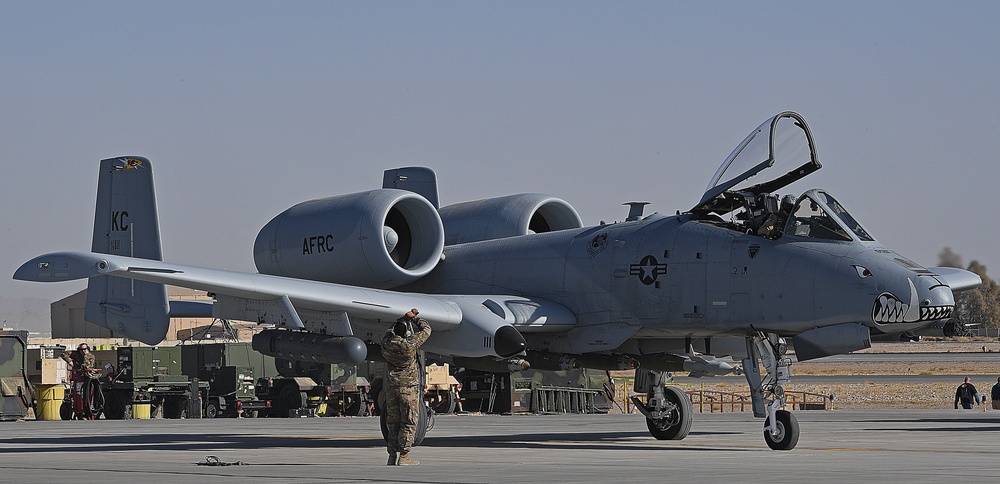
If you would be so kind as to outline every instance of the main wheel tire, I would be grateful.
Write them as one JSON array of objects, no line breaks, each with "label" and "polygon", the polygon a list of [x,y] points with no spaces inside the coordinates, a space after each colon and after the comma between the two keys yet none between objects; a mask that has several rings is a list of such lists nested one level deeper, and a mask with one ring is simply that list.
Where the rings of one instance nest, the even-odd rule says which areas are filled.
[{"label": "main wheel tire", "polygon": [[386,413],[384,406],[379,413],[380,429],[384,440],[388,443],[387,411]]},{"label": "main wheel tire", "polygon": [[[426,404],[422,402],[421,409],[418,413],[418,419],[415,430],[413,446],[417,446],[421,444],[427,432],[433,425],[433,411]],[[384,440],[388,441],[387,412],[382,411],[379,416],[381,432]]]},{"label": "main wheel tire", "polygon": [[383,412],[385,404],[384,385],[384,379],[378,378],[372,382],[370,391],[371,401],[374,402],[374,415],[381,415]]},{"label": "main wheel tire", "polygon": [[763,432],[765,441],[770,449],[777,450],[791,450],[796,446],[799,436],[799,426],[796,418],[791,412],[784,410],[777,410],[776,415],[778,435],[772,435],[769,429],[770,423],[770,416],[765,421]]},{"label": "main wheel tire", "polygon": [[666,399],[675,405],[675,409],[666,417],[659,419],[646,419],[647,427],[651,435],[658,440],[682,440],[689,434],[692,423],[692,408],[690,400],[686,393],[675,387],[664,387],[664,395]]}]

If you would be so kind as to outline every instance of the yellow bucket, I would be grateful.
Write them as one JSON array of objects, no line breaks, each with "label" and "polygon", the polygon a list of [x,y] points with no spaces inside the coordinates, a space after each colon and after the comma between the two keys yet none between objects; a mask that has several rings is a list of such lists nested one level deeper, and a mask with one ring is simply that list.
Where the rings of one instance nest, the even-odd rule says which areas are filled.
[{"label": "yellow bucket", "polygon": [[36,420],[61,420],[60,412],[60,408],[63,402],[65,391],[64,387],[61,385],[36,385],[37,413]]},{"label": "yellow bucket", "polygon": [[151,409],[151,405],[148,403],[132,403],[132,419],[150,419]]}]

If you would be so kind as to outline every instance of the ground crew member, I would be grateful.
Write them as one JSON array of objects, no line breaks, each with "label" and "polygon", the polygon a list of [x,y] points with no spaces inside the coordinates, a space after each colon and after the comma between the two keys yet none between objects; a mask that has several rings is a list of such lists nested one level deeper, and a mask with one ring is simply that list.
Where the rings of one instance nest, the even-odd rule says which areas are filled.
[{"label": "ground crew member", "polygon": [[415,307],[398,319],[391,329],[387,331],[381,342],[381,349],[383,356],[389,365],[388,379],[386,383],[387,449],[389,456],[387,465],[419,465],[418,461],[409,456],[414,439],[419,412],[421,408],[421,390],[419,386],[419,373],[417,358],[417,350],[431,334],[431,328],[427,321],[417,317],[419,311]]},{"label": "ground crew member", "polygon": [[70,366],[72,372],[77,375],[85,375],[89,378],[97,378],[98,374],[95,368],[96,364],[96,358],[90,351],[88,343],[81,343],[78,347],[76,351],[70,353],[68,358],[66,354],[63,354],[63,358]]},{"label": "ground crew member", "polygon": [[966,377],[963,384],[962,384],[957,388],[954,403],[954,408],[958,410],[960,402],[964,409],[972,409],[975,404],[978,404],[979,396],[978,392],[975,386],[970,382],[970,378]]}]

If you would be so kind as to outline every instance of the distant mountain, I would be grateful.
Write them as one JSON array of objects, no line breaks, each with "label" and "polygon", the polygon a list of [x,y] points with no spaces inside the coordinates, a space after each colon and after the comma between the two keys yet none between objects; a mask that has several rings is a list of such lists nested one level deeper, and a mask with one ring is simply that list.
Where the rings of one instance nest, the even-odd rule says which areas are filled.
[{"label": "distant mountain", "polygon": [[0,326],[42,333],[51,333],[50,310],[51,301],[37,298],[0,298]]}]

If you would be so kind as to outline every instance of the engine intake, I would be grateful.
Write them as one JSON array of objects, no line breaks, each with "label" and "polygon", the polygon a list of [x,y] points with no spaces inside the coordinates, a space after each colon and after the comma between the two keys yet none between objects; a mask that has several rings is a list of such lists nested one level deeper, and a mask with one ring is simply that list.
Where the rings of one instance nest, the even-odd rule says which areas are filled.
[{"label": "engine intake", "polygon": [[440,216],[445,227],[446,241],[448,245],[488,240],[537,233],[541,233],[583,227],[582,220],[574,208],[562,199],[535,193],[528,193],[460,203],[447,206],[440,209]]},{"label": "engine intake", "polygon": [[266,274],[378,288],[393,288],[416,281],[434,269],[439,261],[444,248],[444,229],[435,207],[423,197],[407,190],[382,189],[303,202],[286,210],[272,219],[259,232],[254,245],[254,259],[258,272]]}]

